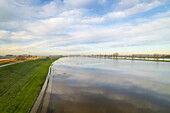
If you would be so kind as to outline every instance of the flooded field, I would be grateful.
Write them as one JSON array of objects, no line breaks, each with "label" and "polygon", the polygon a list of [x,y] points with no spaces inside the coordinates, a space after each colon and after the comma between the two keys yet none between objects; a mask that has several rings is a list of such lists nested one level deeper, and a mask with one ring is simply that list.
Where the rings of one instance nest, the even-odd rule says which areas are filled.
[{"label": "flooded field", "polygon": [[106,59],[78,57],[69,57],[67,58],[63,58],[53,63],[49,82],[42,105],[41,104],[40,112],[45,113],[45,112],[52,113],[170,113],[170,63],[166,62],[150,62],[123,60]]}]

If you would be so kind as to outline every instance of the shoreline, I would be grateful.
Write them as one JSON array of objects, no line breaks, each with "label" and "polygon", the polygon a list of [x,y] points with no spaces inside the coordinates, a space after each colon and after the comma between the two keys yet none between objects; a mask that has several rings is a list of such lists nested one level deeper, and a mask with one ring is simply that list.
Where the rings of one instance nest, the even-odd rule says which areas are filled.
[{"label": "shoreline", "polygon": [[[39,110],[42,103],[42,101],[45,95],[45,93],[47,89],[49,81],[49,77],[51,74],[51,67],[50,65],[49,69],[46,79],[39,94],[37,97],[37,98],[34,103],[30,111],[30,113],[37,113]],[[54,62],[55,62],[55,61],[54,60]]]},{"label": "shoreline", "polygon": [[118,58],[111,58],[105,57],[107,58],[101,57],[88,57],[91,58],[96,58],[109,59],[122,60],[126,60],[139,61],[146,61],[159,62],[170,62],[170,60],[156,60],[142,59],[132,59]]},{"label": "shoreline", "polygon": [[40,92],[39,91],[39,96],[38,94],[37,98],[34,103],[30,111],[30,113],[36,113],[40,111],[41,106],[43,103],[44,97],[46,92],[49,85],[50,77],[52,75],[51,72],[52,74],[52,69],[53,63],[61,58],[60,56],[59,58],[52,62],[50,66],[49,67],[48,73],[45,80]]}]

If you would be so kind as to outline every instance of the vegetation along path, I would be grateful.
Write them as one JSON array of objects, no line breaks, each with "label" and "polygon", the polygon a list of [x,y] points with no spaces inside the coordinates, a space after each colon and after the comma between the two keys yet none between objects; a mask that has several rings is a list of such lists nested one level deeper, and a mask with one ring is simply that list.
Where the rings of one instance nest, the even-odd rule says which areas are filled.
[{"label": "vegetation along path", "polygon": [[48,71],[49,67],[51,64],[51,63],[60,58],[51,58],[53,59],[48,58],[44,58],[42,59],[32,60],[3,67],[0,68],[0,113],[7,113],[5,112],[12,113],[26,113],[30,111],[37,97],[46,78]]}]

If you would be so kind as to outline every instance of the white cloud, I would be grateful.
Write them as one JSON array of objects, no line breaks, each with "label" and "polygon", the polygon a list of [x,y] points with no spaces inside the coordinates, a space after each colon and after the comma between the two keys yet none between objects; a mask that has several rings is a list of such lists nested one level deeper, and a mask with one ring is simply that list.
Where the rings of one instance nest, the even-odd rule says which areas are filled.
[{"label": "white cloud", "polygon": [[0,41],[4,42],[8,41],[9,33],[9,31],[1,30],[0,31]]},{"label": "white cloud", "polygon": [[[125,18],[139,13],[148,11],[163,4],[164,3],[157,0],[153,0],[149,2],[145,0],[142,1],[138,0],[132,0],[131,3],[125,2],[127,0],[123,0],[117,5],[121,7],[121,9],[109,9],[113,11],[102,14],[98,14],[93,12],[90,12],[92,7],[90,6],[92,5],[94,6],[96,1],[97,7],[104,4],[108,2],[104,0],[94,1],[96,0],[77,0],[75,1],[65,0],[63,4],[58,1],[52,1],[41,6],[28,5],[22,1],[14,1],[8,4],[7,5],[7,1],[0,0],[0,3],[4,3],[4,7],[0,7],[0,28],[5,29],[0,31],[0,41],[6,44],[11,43],[14,44],[6,46],[2,45],[0,47],[7,47],[1,51],[9,50],[13,51],[22,50],[30,50],[43,49],[50,49],[54,50],[57,48],[58,51],[69,52],[73,52],[93,50],[114,48],[122,46],[141,45],[141,44],[146,45],[150,42],[150,44],[155,44],[169,42],[168,36],[170,35],[169,32],[170,24],[169,11],[157,14],[152,16],[148,19],[142,17],[137,19],[125,22],[115,23],[113,21],[121,18]],[[9,15],[13,12],[13,16]],[[125,7],[126,4],[129,7]]]},{"label": "white cloud", "polygon": [[[169,30],[170,26],[168,23],[170,20],[170,18],[163,18],[165,19],[161,19],[145,23],[140,24],[138,25],[124,24],[116,26],[106,27],[96,27],[92,26],[87,29],[85,28],[76,29],[76,31],[72,32],[67,32],[68,35],[56,35],[47,39],[45,34],[45,39],[42,34],[42,39],[36,41],[29,45],[25,46],[22,45],[22,48],[53,48],[57,47],[62,48],[66,51],[66,50],[70,50],[74,51],[75,49],[77,47],[81,47],[83,48],[78,48],[76,49],[85,50],[89,47],[89,50],[93,48],[89,46],[90,45],[88,44],[95,46],[93,47],[101,48],[106,47],[104,48],[109,48],[121,46],[138,45],[145,43],[148,44],[148,42],[151,44],[156,42],[150,42],[155,40],[158,44],[162,37],[168,37],[170,34]],[[16,33],[12,33],[16,38],[18,35],[18,39],[24,37],[29,39],[29,35],[25,32],[20,32]],[[165,42],[169,41],[166,38],[164,42]],[[15,49],[22,49],[19,47],[17,48],[12,48]],[[85,48],[87,48],[86,49],[82,49]],[[36,36],[31,36],[34,37]]]},{"label": "white cloud", "polygon": [[23,40],[24,41],[29,40],[34,38],[31,34],[25,31],[21,31],[17,32],[12,32],[11,35],[10,39],[13,41],[22,41]]},{"label": "white cloud", "polygon": [[138,3],[139,3],[140,0],[122,0],[118,3],[117,8],[126,8],[131,7]]},{"label": "white cloud", "polygon": [[68,30],[69,25],[73,24],[76,21],[72,18],[67,18],[59,17],[55,17],[57,18],[52,18],[44,20],[37,21],[32,23],[27,23],[26,27],[25,25],[24,28],[24,29],[30,32],[34,35],[34,34],[38,36],[48,36],[50,39],[50,36],[54,36],[58,34],[59,32],[59,34],[63,33],[67,28]]},{"label": "white cloud", "polygon": [[160,2],[165,3],[168,1],[166,0],[119,0],[121,1],[117,4],[116,9],[118,10],[125,9],[133,7],[138,4],[150,4],[156,2]]},{"label": "white cloud", "polygon": [[73,0],[75,1],[71,0],[64,0],[64,4],[68,7],[86,7],[84,6],[89,7],[94,7],[99,5],[103,5],[108,1],[104,0]]},{"label": "white cloud", "polygon": [[126,5],[127,5],[127,3],[132,4],[133,2],[134,6],[133,4],[133,7],[131,7],[118,11],[120,10],[116,11],[113,11],[102,16],[94,17],[89,17],[82,19],[82,22],[87,23],[98,23],[107,22],[109,20],[114,20],[116,19],[128,17],[135,14],[145,12],[157,7],[164,4],[164,2],[156,1],[158,0],[149,3],[145,2],[147,3],[143,2],[139,2],[138,0],[133,0],[137,2],[134,2],[134,4],[133,1],[129,2],[126,3],[126,2],[123,0],[119,3],[123,4],[122,3]]},{"label": "white cloud", "polygon": [[54,17],[58,15],[62,12],[66,10],[67,9],[63,6],[62,5],[60,0],[54,0],[56,1],[52,1],[42,6],[37,7],[35,8],[39,9],[36,14],[38,14],[34,16],[40,18]]},{"label": "white cloud", "polygon": [[73,0],[75,1],[69,0],[64,0],[64,4],[74,6],[79,6],[79,7],[90,4],[92,1],[93,0]]},{"label": "white cloud", "polygon": [[153,1],[155,2],[147,3],[142,3],[134,4],[136,5],[132,7],[124,10],[125,11],[115,11],[117,12],[114,11],[105,15],[104,18],[107,19],[109,19],[122,18],[127,17],[133,15],[137,13],[145,12],[154,8],[163,4],[164,3],[157,1]]}]

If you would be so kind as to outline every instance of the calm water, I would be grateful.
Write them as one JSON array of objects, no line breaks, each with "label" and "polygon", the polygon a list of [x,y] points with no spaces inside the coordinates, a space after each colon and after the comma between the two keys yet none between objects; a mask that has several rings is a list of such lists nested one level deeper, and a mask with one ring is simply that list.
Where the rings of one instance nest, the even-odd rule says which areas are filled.
[{"label": "calm water", "polygon": [[170,63],[164,62],[155,62],[135,61],[125,60],[103,59],[92,58],[76,57],[72,57],[68,58],[63,58],[53,63],[52,69],[52,73],[42,106],[41,107],[40,112],[57,113],[170,113]]}]

